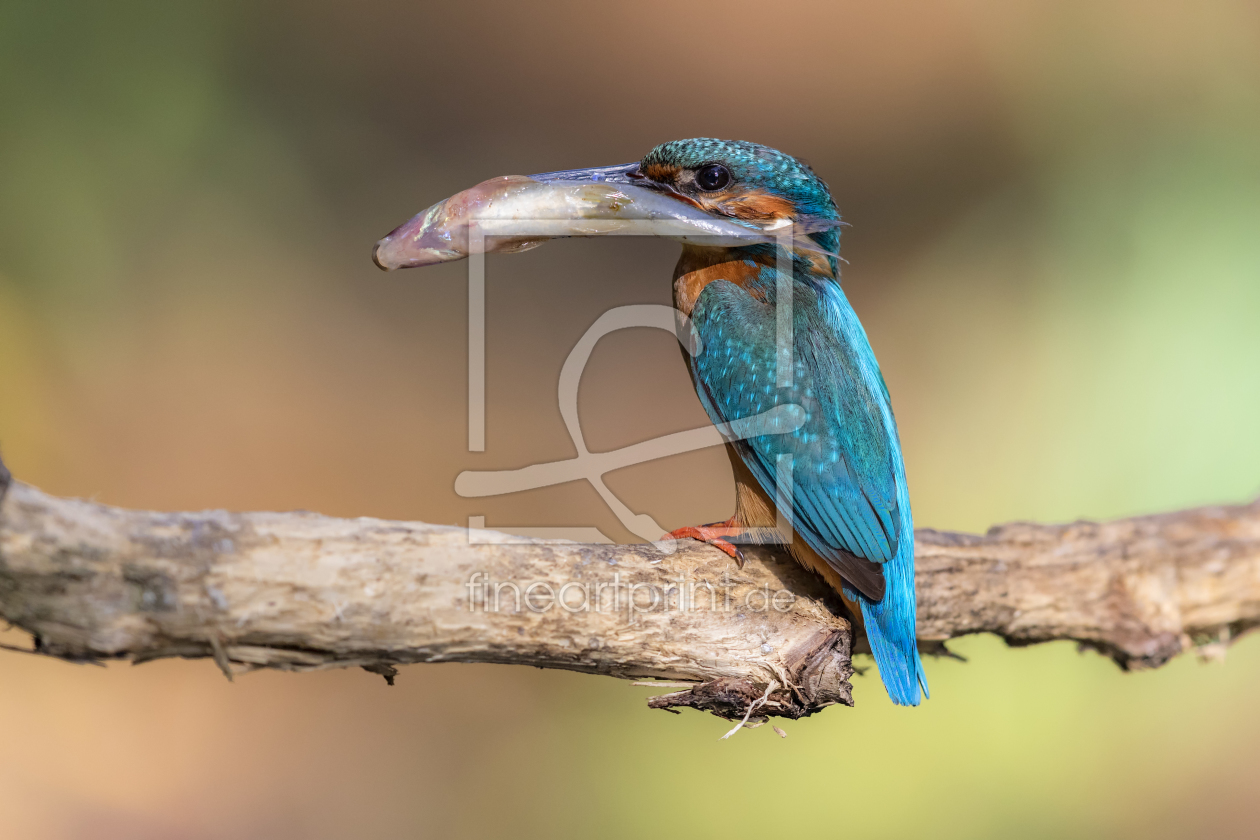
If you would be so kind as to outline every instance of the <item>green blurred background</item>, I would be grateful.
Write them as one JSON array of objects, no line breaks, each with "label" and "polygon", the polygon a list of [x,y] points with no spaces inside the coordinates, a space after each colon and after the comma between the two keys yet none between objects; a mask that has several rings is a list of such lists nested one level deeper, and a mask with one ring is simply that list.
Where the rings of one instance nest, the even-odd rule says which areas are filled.
[{"label": "green blurred background", "polygon": [[[661,140],[702,135],[758,140],[807,158],[831,185],[845,218],[846,287],[881,359],[899,416],[918,525],[975,531],[1004,520],[1109,517],[1254,498],[1260,480],[1260,10],[1254,2],[948,0],[937,3],[681,3],[159,2],[0,2],[0,444],[15,475],[50,492],[145,508],[292,509],[457,523],[482,514],[490,527],[586,525],[629,540],[589,486],[575,484],[482,501],[454,495],[456,473],[572,456],[553,395],[563,358],[588,325],[611,305],[668,301],[675,244],[638,239],[577,240],[489,260],[487,452],[466,452],[465,267],[382,275],[368,260],[372,241],[431,202],[490,176],[632,161]],[[394,689],[367,673],[254,674],[229,685],[206,661],[95,668],[0,654],[0,836],[19,838],[296,838],[688,836],[1025,837],[1255,837],[1260,779],[1260,642],[1244,639],[1222,665],[1183,657],[1157,672],[1127,675],[1066,643],[1013,651],[980,636],[955,643],[971,662],[929,661],[933,699],[919,710],[893,709],[872,674],[855,680],[857,705],[788,725],[784,741],[764,727],[719,744],[720,720],[646,711],[643,690],[610,679],[503,667],[409,666]],[[590,446],[607,449],[705,422],[670,337],[638,330],[603,340],[584,379],[581,410]],[[671,528],[727,517],[734,499],[725,455],[708,451],[621,471],[609,483],[633,507]]]}]

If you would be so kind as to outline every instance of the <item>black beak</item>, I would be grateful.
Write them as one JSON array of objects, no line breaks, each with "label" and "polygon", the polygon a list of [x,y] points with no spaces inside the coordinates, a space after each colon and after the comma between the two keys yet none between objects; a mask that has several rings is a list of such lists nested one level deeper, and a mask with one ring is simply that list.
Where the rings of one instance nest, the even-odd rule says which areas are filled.
[{"label": "black beak", "polygon": [[662,193],[701,209],[705,209],[692,198],[680,192],[672,186],[652,180],[641,172],[639,162],[586,169],[577,169],[545,173],[529,176],[534,180],[543,182],[566,181],[585,181],[632,185]]},{"label": "black beak", "polygon": [[532,180],[545,182],[560,181],[587,181],[620,184],[642,184],[643,177],[639,172],[639,162],[632,163],[584,169],[565,170],[531,175]]}]

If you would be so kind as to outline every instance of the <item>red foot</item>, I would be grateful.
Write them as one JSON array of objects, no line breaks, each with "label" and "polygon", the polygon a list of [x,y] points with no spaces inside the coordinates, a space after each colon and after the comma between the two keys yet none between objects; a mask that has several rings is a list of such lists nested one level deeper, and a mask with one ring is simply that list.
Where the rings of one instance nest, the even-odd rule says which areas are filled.
[{"label": "red foot", "polygon": [[679,528],[665,535],[660,539],[667,540],[694,539],[716,547],[734,559],[738,568],[742,568],[745,559],[740,549],[723,537],[739,536],[745,529],[737,525],[733,517],[723,522],[715,523],[703,526]]}]

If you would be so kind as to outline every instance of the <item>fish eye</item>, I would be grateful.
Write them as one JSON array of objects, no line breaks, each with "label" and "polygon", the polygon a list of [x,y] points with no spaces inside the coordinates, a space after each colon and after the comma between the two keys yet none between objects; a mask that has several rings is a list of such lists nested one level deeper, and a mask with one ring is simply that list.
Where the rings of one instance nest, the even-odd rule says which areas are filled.
[{"label": "fish eye", "polygon": [[709,192],[721,190],[728,186],[731,181],[731,175],[728,169],[720,164],[710,164],[701,168],[696,172],[695,179],[696,184],[701,190]]}]

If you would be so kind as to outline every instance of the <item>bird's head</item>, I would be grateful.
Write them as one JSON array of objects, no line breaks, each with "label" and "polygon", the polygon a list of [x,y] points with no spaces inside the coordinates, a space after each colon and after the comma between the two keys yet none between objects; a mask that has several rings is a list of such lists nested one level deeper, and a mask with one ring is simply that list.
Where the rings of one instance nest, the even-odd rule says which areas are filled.
[{"label": "bird's head", "polygon": [[[698,138],[664,143],[651,150],[638,165],[636,178],[639,184],[666,191],[711,213],[760,224],[778,220],[838,222],[840,216],[827,186],[804,161],[774,149],[751,142]],[[834,224],[817,233],[837,233]]]},{"label": "bird's head", "polygon": [[548,173],[532,176],[543,180],[591,180],[632,184],[657,191],[711,214],[763,226],[784,220],[796,223],[798,231],[807,234],[826,251],[837,252],[840,218],[828,186],[807,163],[775,149],[757,143],[706,138],[668,141],[653,148],[640,162],[617,166]]}]

